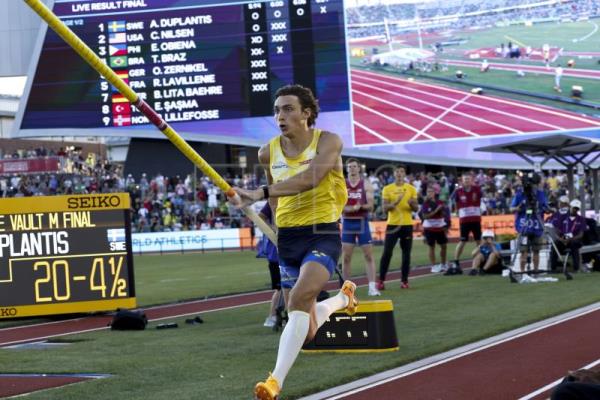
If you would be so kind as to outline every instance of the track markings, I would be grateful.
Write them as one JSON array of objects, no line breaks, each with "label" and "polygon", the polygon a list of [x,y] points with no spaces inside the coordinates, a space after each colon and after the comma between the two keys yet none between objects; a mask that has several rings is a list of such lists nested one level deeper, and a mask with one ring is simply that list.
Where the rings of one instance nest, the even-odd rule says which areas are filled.
[{"label": "track markings", "polygon": [[[426,126],[421,130],[421,133],[425,132],[428,129],[443,118],[449,113],[451,112],[457,107],[471,97],[470,93],[462,99],[458,101],[453,105],[444,111],[437,117],[434,119]],[[408,141],[413,141],[418,137],[416,136],[412,138]],[[478,136],[480,135],[473,134],[473,135]],[[428,135],[430,138],[432,137]]]},{"label": "track markings", "polygon": [[[564,378],[565,377],[562,377],[529,394],[518,399],[521,400],[528,400],[533,398],[551,389],[561,383]],[[595,367],[595,366],[600,364],[600,359],[597,360],[580,368],[581,369],[589,369]]]},{"label": "track markings", "polygon": [[474,343],[406,365],[377,374],[309,396],[302,398],[302,400],[315,400],[319,399],[338,400],[382,385],[432,368],[470,355],[545,329],[600,310],[600,302],[526,326]]},{"label": "track markings", "polygon": [[[486,97],[484,98],[470,97],[471,102],[465,103],[465,106],[472,107],[482,111],[490,112],[494,114],[509,118],[509,121],[516,120],[520,120],[529,123],[544,126],[550,129],[560,131],[564,130],[564,127],[545,122],[539,119],[530,118],[519,114],[517,110],[509,112],[475,103],[481,101],[504,104],[531,109],[531,107],[512,102],[507,102],[503,99]],[[405,86],[408,81],[403,81],[397,78],[384,76],[395,81],[404,82],[405,85],[360,76],[359,79],[365,79],[378,84],[382,84],[390,86],[396,89],[407,90],[418,94],[454,102],[458,99],[442,94],[437,94],[418,89]],[[512,128],[506,125],[493,122],[488,119],[481,118],[469,113],[454,111],[458,115],[480,121],[500,128],[504,131],[508,130],[514,133],[524,133],[521,130]],[[464,96],[464,92],[452,90],[442,87],[424,84],[420,82],[413,82],[409,84],[421,85],[438,91],[444,93],[460,94]],[[446,108],[430,101],[424,101],[405,95],[401,95],[396,92],[390,92],[391,94],[402,97],[425,104],[437,108]],[[563,113],[550,110],[544,110],[544,112],[550,112],[557,116],[563,116]],[[368,86],[376,90],[380,90],[379,86]],[[600,121],[596,124],[600,125]]]},{"label": "track markings", "polygon": [[[577,114],[564,112],[554,109],[521,102],[514,101],[496,97],[491,98],[486,98],[486,100],[519,108],[524,108],[529,110],[536,111],[555,116],[589,124],[596,126],[600,126],[600,122],[589,118],[579,117]],[[407,84],[415,85],[431,89],[464,96],[464,92],[458,90],[415,81],[410,82],[404,79],[388,75],[379,74],[360,70],[354,70],[352,74],[364,79],[368,79],[361,75],[367,75],[378,79],[369,79],[374,82],[382,82],[383,78],[398,82],[396,87],[405,88]],[[411,88],[406,89],[422,93],[427,91]],[[537,121],[535,122],[543,123],[543,121]],[[519,117],[517,114],[515,117]]]}]

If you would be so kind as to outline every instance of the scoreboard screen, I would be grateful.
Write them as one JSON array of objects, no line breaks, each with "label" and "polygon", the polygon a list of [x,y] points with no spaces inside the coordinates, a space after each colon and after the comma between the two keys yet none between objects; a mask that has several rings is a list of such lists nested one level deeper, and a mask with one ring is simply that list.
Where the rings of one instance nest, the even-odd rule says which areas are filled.
[{"label": "scoreboard screen", "polygon": [[136,307],[129,211],[129,196],[126,192],[96,195],[13,198],[0,199],[0,319],[43,315],[114,310],[118,308],[132,308]]},{"label": "scoreboard screen", "polygon": [[[297,83],[312,88],[320,102],[319,127],[342,133],[351,132],[351,122],[348,67],[346,47],[343,0],[285,0],[254,2],[243,1],[169,0],[56,0],[52,7],[54,13],[176,130],[187,140],[218,141],[253,145],[262,144],[279,131],[273,117],[273,97],[277,89],[286,84]],[[144,137],[163,137],[146,118],[81,58],[54,32],[44,24],[38,49],[39,55],[34,63],[18,117],[16,136],[79,135],[102,135]]]}]

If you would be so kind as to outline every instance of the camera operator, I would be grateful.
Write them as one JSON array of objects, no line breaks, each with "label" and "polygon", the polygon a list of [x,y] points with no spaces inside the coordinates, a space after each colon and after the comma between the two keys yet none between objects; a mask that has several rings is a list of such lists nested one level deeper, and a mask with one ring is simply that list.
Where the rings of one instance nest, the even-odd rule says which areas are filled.
[{"label": "camera operator", "polygon": [[521,256],[520,261],[520,271],[524,272],[530,247],[533,254],[532,258],[533,262],[534,274],[538,273],[539,263],[539,252],[541,248],[544,229],[543,217],[544,211],[549,209],[546,196],[544,192],[537,187],[541,181],[540,176],[536,174],[530,174],[521,176],[522,186],[516,193],[511,204],[511,211],[515,213],[515,227],[519,235],[519,244]]},{"label": "camera operator", "polygon": [[[577,272],[580,267],[580,257],[579,250],[582,246],[582,241],[584,233],[587,228],[585,218],[578,214],[581,207],[581,202],[575,199],[570,202],[570,209],[569,213],[560,214],[551,220],[553,225],[556,229],[558,234],[558,239],[556,242],[556,248],[562,253],[568,248],[573,258],[573,270]],[[558,255],[552,247],[550,258],[551,271],[557,270],[557,263]]]}]

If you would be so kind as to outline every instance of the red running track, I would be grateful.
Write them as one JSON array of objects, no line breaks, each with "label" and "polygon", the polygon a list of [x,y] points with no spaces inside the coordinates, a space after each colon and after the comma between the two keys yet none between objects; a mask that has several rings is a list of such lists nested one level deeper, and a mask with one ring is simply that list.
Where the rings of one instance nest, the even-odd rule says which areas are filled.
[{"label": "red running track", "polygon": [[[569,370],[576,370],[600,358],[600,348],[598,344],[598,332],[600,332],[600,309],[592,312],[549,327],[427,369],[386,383],[355,394],[336,397],[348,400],[359,400],[376,399],[380,400],[413,399],[433,399],[456,400],[476,398],[490,400],[517,399],[527,395],[555,380],[566,375]],[[547,398],[548,392],[546,392],[534,398]]]},{"label": "red running track", "polygon": [[35,377],[25,376],[0,376],[0,398],[14,396],[52,388],[56,388],[85,381],[90,378],[86,378],[65,376],[39,376]]},{"label": "red running track", "polygon": [[485,137],[496,135],[567,131],[577,129],[588,129],[600,127],[600,120],[578,114],[538,105],[496,97],[476,95],[466,92],[368,71],[353,70],[351,75],[356,145],[368,145],[402,143],[425,140],[455,139]]}]

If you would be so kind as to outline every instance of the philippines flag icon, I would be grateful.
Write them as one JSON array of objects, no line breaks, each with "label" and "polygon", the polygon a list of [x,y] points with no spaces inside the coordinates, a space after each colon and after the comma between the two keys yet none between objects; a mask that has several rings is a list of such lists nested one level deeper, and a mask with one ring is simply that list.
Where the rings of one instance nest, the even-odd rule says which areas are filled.
[{"label": "philippines flag icon", "polygon": [[110,33],[125,32],[126,28],[126,21],[109,21],[107,25]]},{"label": "philippines flag icon", "polygon": [[123,228],[117,228],[115,229],[107,229],[107,239],[109,243],[112,242],[124,242],[125,240],[125,229]]},{"label": "philippines flag icon", "polygon": [[120,32],[116,33],[109,33],[109,44],[121,43],[125,43],[127,42],[126,33],[124,32]]},{"label": "philippines flag icon", "polygon": [[110,44],[109,47],[109,52],[110,56],[125,56],[128,54],[127,51],[127,45],[125,44]]}]

